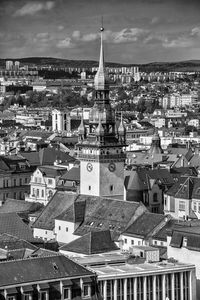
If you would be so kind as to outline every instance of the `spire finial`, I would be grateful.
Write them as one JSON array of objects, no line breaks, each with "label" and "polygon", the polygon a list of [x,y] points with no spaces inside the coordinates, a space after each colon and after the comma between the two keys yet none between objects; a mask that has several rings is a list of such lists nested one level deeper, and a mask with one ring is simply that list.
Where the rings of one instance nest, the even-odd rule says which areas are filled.
[{"label": "spire finial", "polygon": [[106,86],[106,77],[104,63],[104,57],[103,40],[103,33],[104,29],[103,24],[103,17],[102,19],[102,23],[100,28],[101,40],[100,50],[99,65],[98,70],[95,76],[94,83],[96,91],[97,90],[104,90]]}]

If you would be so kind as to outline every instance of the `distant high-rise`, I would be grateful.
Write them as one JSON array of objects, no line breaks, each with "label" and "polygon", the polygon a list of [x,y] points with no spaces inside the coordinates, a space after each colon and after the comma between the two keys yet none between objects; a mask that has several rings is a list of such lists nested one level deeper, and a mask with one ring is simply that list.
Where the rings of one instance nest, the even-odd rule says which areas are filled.
[{"label": "distant high-rise", "polygon": [[13,68],[13,61],[6,61],[6,70],[12,70]]},{"label": "distant high-rise", "polygon": [[18,71],[20,66],[20,62],[19,61],[15,61],[14,67],[15,71]]}]

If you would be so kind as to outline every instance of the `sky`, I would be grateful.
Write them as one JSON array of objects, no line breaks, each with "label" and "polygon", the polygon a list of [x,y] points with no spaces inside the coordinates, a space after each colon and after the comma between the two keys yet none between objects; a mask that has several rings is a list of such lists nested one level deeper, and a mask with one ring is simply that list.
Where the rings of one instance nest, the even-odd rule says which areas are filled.
[{"label": "sky", "polygon": [[200,0],[30,0],[0,0],[0,58],[19,58],[36,56],[51,57],[80,60],[98,60],[100,42],[99,29],[101,26],[101,20],[103,15],[105,60],[108,62],[115,62],[136,64],[142,63],[190,60],[191,59],[200,59]]}]

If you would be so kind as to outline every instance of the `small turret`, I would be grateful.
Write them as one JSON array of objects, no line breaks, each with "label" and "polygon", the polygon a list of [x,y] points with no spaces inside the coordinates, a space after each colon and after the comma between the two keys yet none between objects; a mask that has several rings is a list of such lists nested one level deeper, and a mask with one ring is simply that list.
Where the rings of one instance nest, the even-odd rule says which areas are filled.
[{"label": "small turret", "polygon": [[86,129],[83,121],[83,114],[82,112],[81,122],[78,128],[78,133],[80,140],[84,139],[86,133]]},{"label": "small turret", "polygon": [[151,147],[149,150],[149,154],[159,154],[163,153],[163,151],[161,147],[161,140],[159,135],[158,132],[155,132],[152,138],[152,142]]},{"label": "small turret", "polygon": [[97,140],[101,140],[104,135],[104,129],[101,122],[101,117],[99,114],[99,123],[97,127],[95,132],[97,137]]},{"label": "small turret", "polygon": [[119,138],[121,141],[121,142],[125,142],[125,138],[126,132],[125,125],[124,127],[122,114],[121,112],[121,119],[120,124],[118,128],[118,132]]}]

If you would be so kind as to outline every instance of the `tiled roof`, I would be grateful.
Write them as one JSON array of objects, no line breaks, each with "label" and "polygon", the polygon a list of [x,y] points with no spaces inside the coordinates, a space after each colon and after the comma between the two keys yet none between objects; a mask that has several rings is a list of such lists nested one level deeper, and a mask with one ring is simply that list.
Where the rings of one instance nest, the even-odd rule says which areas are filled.
[{"label": "tiled roof", "polygon": [[183,227],[177,228],[172,232],[172,236],[170,244],[170,246],[178,248],[181,248],[183,244],[183,238],[185,238],[187,239],[185,247],[189,249],[189,250],[200,251],[200,224],[199,226]]},{"label": "tiled roof", "polygon": [[156,180],[158,184],[169,186],[173,185],[174,181],[172,176],[168,170],[164,169],[160,169],[148,170],[143,169],[139,170],[125,171],[125,185],[127,189],[142,191],[150,189],[150,179],[152,179]]},{"label": "tiled roof", "polygon": [[40,228],[49,230],[53,230],[54,226],[54,222],[55,218],[63,212],[69,207],[71,206],[71,205],[77,197],[77,194],[63,191],[57,191],[47,205],[38,217],[32,226],[32,227],[36,228]]},{"label": "tiled roof", "polygon": [[136,236],[140,236],[145,238],[152,233],[153,233],[153,230],[163,222],[164,222],[166,216],[159,214],[147,212],[146,212],[143,214],[132,223],[123,233],[123,235],[127,235],[125,234]]},{"label": "tiled roof", "polygon": [[58,159],[62,161],[63,162],[70,162],[75,160],[74,158],[67,153],[56,149],[57,148],[51,147],[53,148],[47,147],[49,148],[43,148],[41,149],[37,152],[31,151],[33,152],[21,152],[20,155],[24,157],[29,161],[30,165],[38,166],[41,165],[53,165],[56,159]]},{"label": "tiled roof", "polygon": [[112,239],[114,240],[118,239],[119,235],[139,216],[146,210],[145,206],[142,203],[125,201],[99,197],[83,195],[79,195],[76,201],[85,200],[86,204],[85,211],[85,218],[83,223],[76,229],[75,234],[81,236],[82,236],[91,231],[96,231],[109,230],[111,231]]},{"label": "tiled roof", "polygon": [[168,195],[173,196],[177,198],[188,199],[192,199],[192,198],[196,199],[200,199],[200,178],[189,176],[190,177],[183,176],[179,178],[177,182],[175,182],[173,186],[165,193]]},{"label": "tiled roof", "polygon": [[73,241],[68,244],[61,247],[60,246],[60,250],[64,251],[68,251],[78,253],[89,255],[93,254],[97,254],[111,251],[118,250],[118,248],[114,242],[112,241],[110,231],[108,230],[106,231],[94,231],[90,232],[79,238]]},{"label": "tiled roof", "polygon": [[61,220],[76,223],[82,222],[84,220],[85,210],[85,201],[77,201],[75,200],[73,204],[58,216],[54,219]]},{"label": "tiled roof", "polygon": [[21,239],[29,241],[33,241],[33,237],[31,229],[25,224],[17,214],[18,213],[1,213],[0,216],[0,234],[6,233],[17,237]]},{"label": "tiled roof", "polygon": [[36,211],[40,209],[44,206],[43,205],[39,203],[23,201],[24,200],[8,199],[7,199],[4,204],[0,207],[0,213],[9,213],[14,212],[19,213],[24,212],[31,213]]},{"label": "tiled roof", "polygon": [[14,286],[19,285],[24,283],[33,282],[47,281],[53,278],[53,279],[68,278],[73,277],[94,276],[94,273],[85,268],[66,257],[62,255],[57,255],[53,256],[41,257],[18,260],[7,261],[5,262],[0,262],[0,269],[4,271],[0,273],[0,284],[1,288],[8,286]]},{"label": "tiled roof", "polygon": [[28,248],[32,250],[36,250],[38,248],[27,241],[20,239],[15,236],[9,235],[11,234],[0,234],[0,248],[4,249],[11,250],[21,249]]},{"label": "tiled roof", "polygon": [[68,181],[80,181],[80,168],[78,167],[74,167],[72,168],[67,172],[65,172],[65,173],[62,177],[61,179]]},{"label": "tiled roof", "polygon": [[171,231],[177,223],[178,221],[174,219],[172,219],[168,221],[159,231],[154,234],[153,234],[152,238],[155,239],[161,240],[163,241],[167,241],[167,236]]},{"label": "tiled roof", "polygon": [[44,176],[48,177],[55,178],[59,176],[62,176],[66,171],[67,170],[61,167],[59,168],[60,167],[50,166],[41,166],[40,168],[39,166],[39,170],[43,173]]}]

